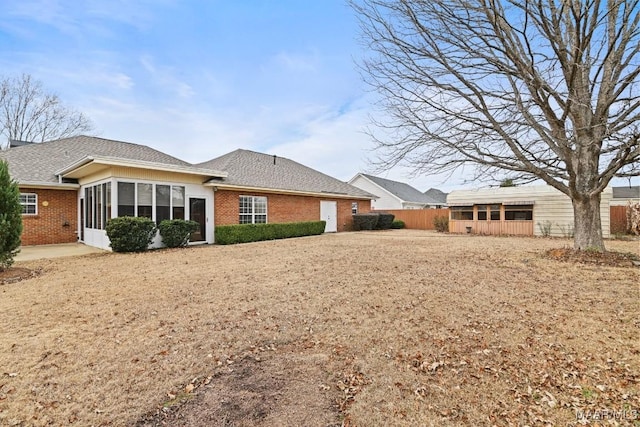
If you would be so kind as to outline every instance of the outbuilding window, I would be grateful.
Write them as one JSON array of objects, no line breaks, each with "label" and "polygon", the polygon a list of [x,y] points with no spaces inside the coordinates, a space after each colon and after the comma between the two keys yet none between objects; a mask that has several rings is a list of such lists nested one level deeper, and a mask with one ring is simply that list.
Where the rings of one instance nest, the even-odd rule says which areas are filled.
[{"label": "outbuilding window", "polygon": [[22,215],[37,215],[37,194],[33,193],[20,193],[20,203],[22,207]]},{"label": "outbuilding window", "polygon": [[504,209],[505,213],[505,221],[528,221],[533,219],[533,205],[505,205]]},{"label": "outbuilding window", "polygon": [[492,205],[490,205],[490,219],[493,221],[499,221],[500,219],[500,206],[502,205],[496,204]]},{"label": "outbuilding window", "polygon": [[451,208],[451,220],[473,220],[473,206],[457,206]]},{"label": "outbuilding window", "polygon": [[487,220],[487,214],[488,208],[487,210],[487,205],[478,205],[477,208],[477,219],[480,220]]},{"label": "outbuilding window", "polygon": [[358,213],[358,202],[352,202],[352,215],[354,215]]}]

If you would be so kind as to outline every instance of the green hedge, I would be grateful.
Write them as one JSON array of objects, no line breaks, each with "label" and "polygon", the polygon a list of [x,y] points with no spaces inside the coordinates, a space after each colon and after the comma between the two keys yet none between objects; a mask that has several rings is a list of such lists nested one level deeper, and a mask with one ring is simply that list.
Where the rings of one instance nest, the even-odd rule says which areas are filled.
[{"label": "green hedge", "polygon": [[215,239],[216,243],[221,245],[252,242],[314,235],[318,235],[324,233],[326,221],[314,221],[312,222],[282,223],[262,224],[221,225],[215,227]]},{"label": "green hedge", "polygon": [[405,222],[401,220],[394,220],[391,225],[391,228],[394,229],[401,229],[405,228]]},{"label": "green hedge", "polygon": [[106,229],[106,233],[110,240],[113,251],[118,252],[139,252],[147,250],[155,235],[156,231],[155,223],[151,219],[142,217],[131,217],[125,216],[111,219],[107,222]]},{"label": "green hedge", "polygon": [[375,226],[375,229],[378,230],[390,229],[394,220],[395,216],[392,214],[386,213],[382,212],[384,213],[378,213],[378,220]]},{"label": "green hedge", "polygon": [[356,231],[367,230],[371,230],[375,229],[379,216],[377,213],[366,213],[364,214],[356,214],[352,215],[353,223],[353,230]]},{"label": "green hedge", "polygon": [[370,230],[383,230],[392,228],[395,216],[392,214],[381,212],[369,212],[371,213],[357,214],[352,215],[353,223],[353,231]]},{"label": "green hedge", "polygon": [[190,234],[198,229],[200,226],[196,221],[188,221],[180,219],[175,219],[173,220],[162,220],[158,226],[158,229],[162,238],[162,241],[165,246],[170,248],[183,247],[187,245],[189,241]]}]

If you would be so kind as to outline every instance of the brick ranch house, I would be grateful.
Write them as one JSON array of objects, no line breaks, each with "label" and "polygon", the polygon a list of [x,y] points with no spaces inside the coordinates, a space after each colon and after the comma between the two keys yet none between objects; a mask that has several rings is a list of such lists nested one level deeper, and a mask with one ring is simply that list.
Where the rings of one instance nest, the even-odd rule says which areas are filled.
[{"label": "brick ranch house", "polygon": [[[214,226],[247,223],[272,223],[326,220],[326,233],[351,229],[352,214],[369,212],[373,196],[353,186],[286,158],[245,150],[238,150],[200,164],[191,164],[146,146],[94,137],[80,136],[47,142],[14,146],[0,153],[0,159],[8,160],[10,175],[19,183],[23,211],[22,245],[66,243],[78,241],[107,250],[110,243],[105,231],[107,219],[123,216],[149,217],[157,223],[165,219],[189,219],[200,223],[200,229],[191,236],[191,243],[215,243]],[[161,244],[158,236],[152,246]]]}]

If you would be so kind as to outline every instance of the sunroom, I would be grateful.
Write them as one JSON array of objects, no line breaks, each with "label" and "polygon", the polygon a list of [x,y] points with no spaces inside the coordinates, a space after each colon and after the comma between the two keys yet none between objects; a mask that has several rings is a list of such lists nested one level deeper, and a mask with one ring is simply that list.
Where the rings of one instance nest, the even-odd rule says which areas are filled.
[{"label": "sunroom", "polygon": [[[178,219],[193,220],[200,224],[200,228],[192,234],[190,240],[192,244],[214,242],[214,192],[201,184],[214,177],[223,178],[227,173],[193,167],[106,157],[87,157],[57,173],[60,180],[76,180],[80,186],[78,197],[78,239],[88,245],[108,249],[110,243],[105,230],[107,221],[111,218],[125,216],[144,217],[152,219],[157,224],[166,219]],[[161,239],[157,235],[151,247],[161,247]]]}]

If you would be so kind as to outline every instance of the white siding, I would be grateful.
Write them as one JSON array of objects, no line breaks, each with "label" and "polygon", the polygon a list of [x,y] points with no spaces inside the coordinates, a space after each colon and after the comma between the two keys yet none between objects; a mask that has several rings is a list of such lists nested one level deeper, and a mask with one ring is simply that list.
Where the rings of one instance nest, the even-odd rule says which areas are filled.
[{"label": "white siding", "polygon": [[[519,203],[526,202],[533,202],[534,206],[533,211],[534,235],[542,235],[539,224],[543,224],[547,221],[551,221],[551,236],[562,237],[574,223],[572,202],[569,197],[550,186],[524,186],[522,187],[502,187],[487,189],[453,191],[448,195],[447,200],[449,206],[499,203],[506,204],[513,202]],[[611,188],[606,188],[601,195],[601,217],[603,237],[610,238],[610,213],[609,208],[613,193]]]},{"label": "white siding", "polygon": [[[401,203],[401,207],[402,206],[400,209],[414,210],[417,209],[424,209],[425,207],[425,205],[424,204],[420,204],[408,202],[403,202],[405,203]],[[392,208],[384,208],[387,209],[394,209]]]},{"label": "white siding", "polygon": [[394,209],[404,209],[402,201],[390,193],[371,181],[360,175],[358,175],[348,182],[350,184],[365,191],[378,197],[377,199],[371,200],[371,209],[375,210]]}]

